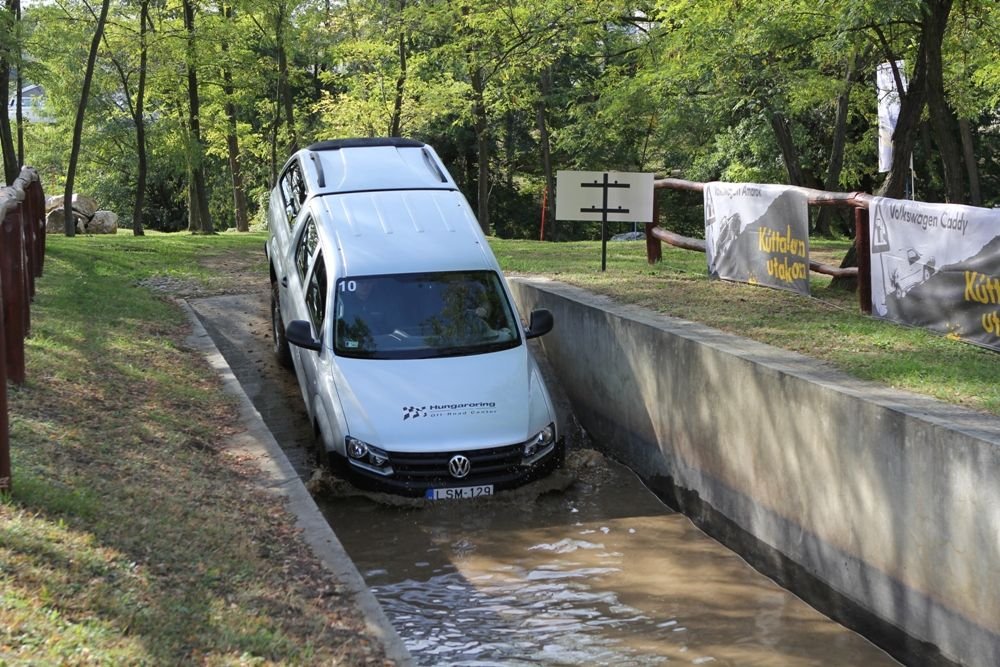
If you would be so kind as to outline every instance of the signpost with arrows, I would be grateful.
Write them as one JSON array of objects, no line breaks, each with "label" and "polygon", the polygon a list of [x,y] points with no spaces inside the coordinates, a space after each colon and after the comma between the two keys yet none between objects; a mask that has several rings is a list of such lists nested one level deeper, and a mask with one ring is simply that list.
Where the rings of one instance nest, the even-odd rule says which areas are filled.
[{"label": "signpost with arrows", "polygon": [[601,270],[606,271],[607,222],[652,222],[653,196],[653,174],[632,172],[605,172],[559,171],[557,177],[556,219],[567,221],[601,221],[602,253]]}]

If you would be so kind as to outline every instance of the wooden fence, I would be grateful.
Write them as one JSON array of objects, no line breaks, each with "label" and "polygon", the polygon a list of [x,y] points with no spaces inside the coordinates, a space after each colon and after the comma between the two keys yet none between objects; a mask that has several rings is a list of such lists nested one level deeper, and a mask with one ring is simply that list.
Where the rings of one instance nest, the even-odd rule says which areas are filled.
[{"label": "wooden fence", "polygon": [[35,293],[35,280],[42,275],[45,247],[45,223],[44,196],[39,176],[34,169],[24,168],[11,186],[0,188],[0,348],[3,352],[0,356],[0,492],[9,492],[11,488],[11,472],[7,391],[8,381],[18,384],[25,382],[25,340],[30,328],[30,303]]},{"label": "wooden fence", "polygon": [[[835,277],[855,277],[858,281],[859,306],[864,313],[871,313],[870,256],[869,225],[868,210],[872,196],[861,192],[848,193],[831,192],[799,187],[791,187],[805,194],[810,206],[825,206],[846,207],[854,209],[855,229],[855,244],[858,266],[843,268],[810,261],[810,270]],[[662,257],[661,241],[685,249],[705,252],[705,240],[687,237],[663,229],[654,223],[646,225],[647,260],[652,264],[660,261]],[[704,192],[704,183],[671,178],[654,180],[654,220],[658,220],[658,208],[656,200],[656,191],[666,189],[697,192]]]}]

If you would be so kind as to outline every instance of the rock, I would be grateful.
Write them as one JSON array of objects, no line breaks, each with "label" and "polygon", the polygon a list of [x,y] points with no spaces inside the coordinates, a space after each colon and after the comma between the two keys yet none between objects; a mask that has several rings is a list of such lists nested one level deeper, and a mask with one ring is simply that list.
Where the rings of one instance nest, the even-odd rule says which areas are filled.
[{"label": "rock", "polygon": [[[98,209],[98,204],[94,198],[84,195],[74,193],[72,196],[72,208],[79,214],[88,219],[92,217]],[[45,210],[47,214],[58,208],[62,208],[64,199],[62,195],[45,197]]]},{"label": "rock", "polygon": [[93,215],[89,222],[85,225],[86,233],[97,234],[116,234],[118,227],[118,215],[113,212],[105,210],[97,210]]},{"label": "rock", "polygon": [[636,241],[645,239],[645,232],[633,231],[614,235],[609,239],[612,241]]},{"label": "rock", "polygon": [[85,195],[74,193],[72,197],[72,206],[74,210],[89,219],[93,217],[98,210],[98,204],[93,198]]},{"label": "rock", "polygon": [[[60,206],[46,213],[46,234],[65,234],[64,220],[65,222],[64,209]],[[74,217],[76,221],[76,229],[77,233],[84,233],[86,223],[87,219],[78,212],[74,210]]]}]

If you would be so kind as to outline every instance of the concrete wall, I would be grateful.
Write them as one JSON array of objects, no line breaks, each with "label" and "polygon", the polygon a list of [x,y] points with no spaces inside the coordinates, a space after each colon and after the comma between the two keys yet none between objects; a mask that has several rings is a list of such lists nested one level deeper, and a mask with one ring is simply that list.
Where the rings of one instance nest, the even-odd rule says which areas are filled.
[{"label": "concrete wall", "polygon": [[515,278],[511,284],[522,315],[539,306],[552,310],[556,328],[540,340],[583,425],[607,452],[632,467],[656,491],[674,502],[711,534],[737,549],[753,564],[835,618],[858,628],[907,662],[1000,665],[1000,419],[850,378],[804,356],[731,336],[709,328],[631,307],[555,282]]}]

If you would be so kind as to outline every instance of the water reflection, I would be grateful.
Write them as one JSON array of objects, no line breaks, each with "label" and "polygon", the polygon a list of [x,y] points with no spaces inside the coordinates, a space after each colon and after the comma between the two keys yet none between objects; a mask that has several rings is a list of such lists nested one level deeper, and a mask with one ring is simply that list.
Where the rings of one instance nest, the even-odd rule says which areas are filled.
[{"label": "water reflection", "polygon": [[564,491],[536,496],[527,493],[481,501],[432,504],[422,509],[388,508],[362,498],[320,498],[325,513],[419,665],[658,665],[667,663],[729,665],[871,665],[896,663],[860,637],[830,621],[747,566],[742,560],[699,532],[685,517],[671,512],[643,488],[627,470],[606,464],[599,474]]}]

